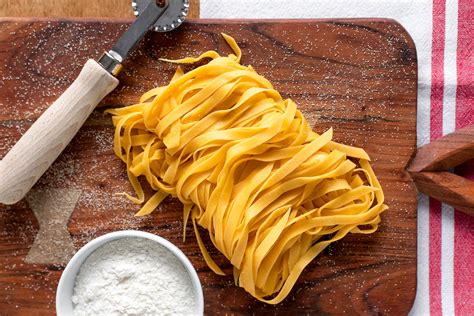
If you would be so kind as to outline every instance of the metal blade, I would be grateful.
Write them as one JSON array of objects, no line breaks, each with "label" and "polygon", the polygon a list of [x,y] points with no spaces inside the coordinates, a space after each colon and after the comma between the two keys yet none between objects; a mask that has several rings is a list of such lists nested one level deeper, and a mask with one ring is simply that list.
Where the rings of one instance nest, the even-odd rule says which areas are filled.
[{"label": "metal blade", "polygon": [[[190,3],[189,5],[189,0],[168,0],[168,8],[164,14],[156,21],[154,25],[153,30],[159,32],[167,32],[172,30],[178,27],[186,18],[188,14]],[[140,16],[143,12],[148,4],[148,0],[132,0],[132,8],[136,16]]]}]

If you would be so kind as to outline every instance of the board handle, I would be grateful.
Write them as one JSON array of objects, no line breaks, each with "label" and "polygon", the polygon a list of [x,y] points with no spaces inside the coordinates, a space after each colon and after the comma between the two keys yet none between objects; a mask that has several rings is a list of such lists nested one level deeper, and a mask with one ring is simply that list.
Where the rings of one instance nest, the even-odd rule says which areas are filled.
[{"label": "board handle", "polygon": [[448,169],[453,168],[469,160],[474,158],[474,125],[467,126],[432,142],[418,149],[417,153],[407,169],[415,183],[419,191],[470,215],[474,217],[474,182],[457,175],[448,171]]},{"label": "board handle", "polygon": [[72,84],[38,119],[27,131],[0,162],[0,203],[7,204],[12,204],[21,200],[42,175],[56,159],[75,135],[99,102],[118,85],[119,81],[95,61],[90,59],[85,64],[77,78]]}]

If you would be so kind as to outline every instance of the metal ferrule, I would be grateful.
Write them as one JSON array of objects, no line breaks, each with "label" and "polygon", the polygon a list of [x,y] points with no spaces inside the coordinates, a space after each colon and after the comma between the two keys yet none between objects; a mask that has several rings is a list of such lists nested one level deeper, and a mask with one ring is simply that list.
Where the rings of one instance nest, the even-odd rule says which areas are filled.
[{"label": "metal ferrule", "polygon": [[[107,71],[111,74],[116,77],[119,74],[123,67],[121,63],[121,57],[113,51],[108,51],[110,52],[104,52],[104,54],[99,58],[98,63]],[[113,56],[113,55],[117,55],[118,56]]]}]

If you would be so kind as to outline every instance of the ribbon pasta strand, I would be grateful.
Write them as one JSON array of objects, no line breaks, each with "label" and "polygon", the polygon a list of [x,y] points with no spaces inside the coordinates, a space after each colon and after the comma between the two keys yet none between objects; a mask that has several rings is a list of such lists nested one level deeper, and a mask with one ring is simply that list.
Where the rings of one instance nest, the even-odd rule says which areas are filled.
[{"label": "ribbon pasta strand", "polygon": [[185,73],[179,67],[168,85],[150,90],[142,96],[138,104],[109,110],[115,127],[114,152],[127,166],[127,172],[137,196],[125,195],[138,205],[145,202],[144,194],[138,178],[143,176],[156,192],[136,215],[140,216],[150,214],[169,194],[184,203],[183,221],[192,221],[199,246],[209,267],[218,274],[224,274],[208,253],[199,234],[197,224],[207,229],[212,243],[233,265],[236,284],[261,301],[271,304],[278,304],[288,295],[305,267],[330,244],[351,233],[371,234],[376,230],[380,221],[380,215],[386,208],[382,189],[369,163],[369,158],[365,150],[332,142],[332,128],[320,135],[312,131],[305,118],[291,99],[283,99],[268,80],[256,73],[255,69],[240,64],[241,52],[233,37],[222,34],[235,53],[223,58],[216,51],[209,51],[196,58],[164,61],[180,64],[196,62],[211,57],[211,62]]}]

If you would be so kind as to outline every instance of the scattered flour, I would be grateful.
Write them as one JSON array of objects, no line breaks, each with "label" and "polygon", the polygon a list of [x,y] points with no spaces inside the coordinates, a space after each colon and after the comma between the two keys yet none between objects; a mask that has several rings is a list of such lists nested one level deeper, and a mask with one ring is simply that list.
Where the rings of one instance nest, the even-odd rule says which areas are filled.
[{"label": "scattered flour", "polygon": [[90,255],[82,265],[76,280],[72,299],[74,306],[74,315],[188,315],[193,314],[195,306],[192,285],[189,275],[178,259],[164,247],[148,239],[136,237],[131,237],[112,241],[99,248]]}]

